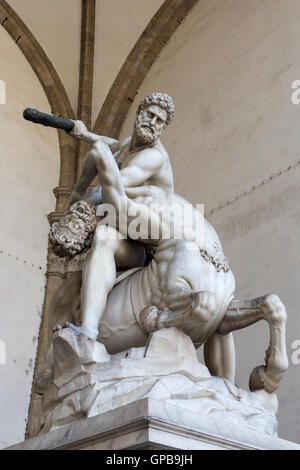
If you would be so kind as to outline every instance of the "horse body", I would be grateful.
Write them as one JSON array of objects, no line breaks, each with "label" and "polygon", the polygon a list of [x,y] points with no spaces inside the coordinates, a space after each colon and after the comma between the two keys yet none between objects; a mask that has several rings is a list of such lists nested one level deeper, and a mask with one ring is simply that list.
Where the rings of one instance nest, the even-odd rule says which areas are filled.
[{"label": "horse body", "polygon": [[[234,295],[235,283],[234,277],[231,271],[217,270],[213,263],[202,256],[198,245],[191,241],[174,239],[160,242],[155,256],[148,266],[133,273],[115,285],[108,297],[106,308],[99,326],[99,334],[98,341],[102,342],[110,353],[116,353],[131,347],[140,347],[146,344],[149,331],[145,331],[145,327],[142,314],[155,308],[158,317],[164,318],[170,327],[173,321],[190,335],[196,346],[200,346],[217,330],[223,319],[228,306]],[[207,312],[203,307],[201,293],[208,293],[212,300],[214,306]],[[210,244],[210,251],[213,252],[209,237],[205,245]],[[217,247],[220,253],[220,242]],[[215,242],[216,233],[213,232]]]}]

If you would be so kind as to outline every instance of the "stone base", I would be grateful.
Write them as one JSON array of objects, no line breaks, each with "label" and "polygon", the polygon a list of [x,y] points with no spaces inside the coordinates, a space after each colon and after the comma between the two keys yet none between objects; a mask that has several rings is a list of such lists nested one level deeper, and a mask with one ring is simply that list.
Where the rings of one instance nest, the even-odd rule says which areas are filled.
[{"label": "stone base", "polygon": [[300,445],[292,443],[253,429],[238,427],[229,420],[216,423],[215,421],[201,414],[174,404],[165,402],[151,398],[145,398],[140,400],[91,418],[78,421],[11,447],[7,450],[52,450],[56,449],[75,450],[158,450],[162,449],[197,450],[300,450]]},{"label": "stone base", "polygon": [[[181,415],[198,413],[202,421],[207,420],[214,424],[212,430],[220,432],[224,423],[232,429],[256,429],[271,436],[276,436],[277,426],[276,414],[278,405],[276,395],[267,393],[263,390],[252,392],[243,390],[224,378],[211,376],[207,367],[199,362],[195,348],[189,336],[176,328],[161,329],[151,335],[145,347],[133,348],[111,356],[101,343],[95,342],[80,334],[76,334],[76,329],[67,328],[58,331],[53,338],[54,376],[52,382],[44,394],[43,403],[42,427],[39,433],[45,433],[86,418],[90,418],[146,398],[162,401],[167,410],[170,405],[178,406]],[[189,428],[189,422],[185,420],[185,425]]]},{"label": "stone base", "polygon": [[212,377],[207,367],[199,362],[195,348],[189,336],[176,328],[161,329],[151,334],[146,347],[134,348],[112,355],[108,354],[103,344],[93,341],[78,333],[77,327],[69,327],[56,332],[53,339],[53,379],[44,393],[42,424],[40,435],[13,448],[22,449],[100,449],[104,450],[137,449],[281,449],[300,448],[300,447],[277,438],[277,396],[263,391],[249,392],[241,389],[223,377]]}]

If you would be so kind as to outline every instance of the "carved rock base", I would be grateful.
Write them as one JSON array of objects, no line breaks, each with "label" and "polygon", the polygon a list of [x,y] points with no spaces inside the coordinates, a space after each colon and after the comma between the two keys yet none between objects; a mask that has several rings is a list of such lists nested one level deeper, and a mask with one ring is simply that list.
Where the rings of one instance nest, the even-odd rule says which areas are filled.
[{"label": "carved rock base", "polygon": [[237,426],[230,419],[217,422],[202,414],[174,404],[170,401],[157,400],[152,398],[145,398],[87,419],[83,419],[25,441],[9,448],[13,450],[150,450],[167,450],[171,449],[192,450],[300,450],[300,445],[284,440],[245,426]]},{"label": "carved rock base", "polygon": [[242,390],[225,379],[211,376],[207,368],[198,361],[195,348],[190,338],[177,328],[162,329],[150,335],[147,347],[129,349],[121,353],[113,355],[108,354],[104,346],[76,333],[72,328],[66,328],[55,333],[53,338],[54,370],[54,379],[46,391],[43,400],[43,416],[41,434],[68,424],[113,410],[146,398],[158,400],[166,406],[173,405],[178,409],[186,412],[190,411],[201,416],[201,421],[207,421],[215,429],[221,431],[223,426],[243,430],[247,429],[271,436],[276,436],[277,424],[276,416],[277,408],[277,400],[275,395],[264,392],[249,392]]}]

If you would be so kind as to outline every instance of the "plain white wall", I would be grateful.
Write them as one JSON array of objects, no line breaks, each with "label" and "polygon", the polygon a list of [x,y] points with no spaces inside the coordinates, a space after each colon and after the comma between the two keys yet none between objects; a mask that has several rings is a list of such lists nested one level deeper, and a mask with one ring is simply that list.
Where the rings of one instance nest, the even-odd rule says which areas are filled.
[{"label": "plain white wall", "polygon": [[49,59],[53,64],[68,93],[71,104],[75,113],[77,112],[78,83],[79,77],[81,30],[81,0],[8,0],[9,4],[21,18],[30,30],[46,53]]},{"label": "plain white wall", "polygon": [[[272,291],[280,295],[287,307],[289,317],[287,335],[288,354],[291,359],[293,340],[300,339],[299,309],[300,305],[300,252],[298,243],[300,239],[300,167],[297,163],[300,159],[300,107],[291,103],[291,83],[300,78],[299,44],[300,40],[300,0],[208,0],[197,4],[156,61],[140,90],[123,127],[122,136],[131,134],[135,113],[139,100],[152,91],[163,91],[173,96],[176,106],[176,119],[166,131],[162,139],[170,155],[174,171],[176,191],[195,203],[204,203],[207,217],[218,232],[236,278],[237,287],[236,296],[242,298],[252,298]],[[235,334],[237,357],[237,384],[246,389],[252,368],[263,363],[265,350],[268,345],[268,328],[263,322]],[[279,418],[279,433],[281,437],[300,442],[300,366],[291,364],[278,393],[280,405]]]},{"label": "plain white wall", "polygon": [[0,344],[6,346],[6,364],[0,364],[0,448],[23,440],[26,425],[41,314],[44,292],[47,246],[48,223],[46,215],[54,209],[56,201],[51,190],[58,184],[59,172],[59,152],[57,134],[55,130],[32,124],[25,121],[22,116],[23,111],[27,106],[50,112],[50,107],[41,86],[30,66],[5,30],[0,28],[0,79],[6,83],[6,104],[0,104],[0,219],[1,223],[0,242]]}]

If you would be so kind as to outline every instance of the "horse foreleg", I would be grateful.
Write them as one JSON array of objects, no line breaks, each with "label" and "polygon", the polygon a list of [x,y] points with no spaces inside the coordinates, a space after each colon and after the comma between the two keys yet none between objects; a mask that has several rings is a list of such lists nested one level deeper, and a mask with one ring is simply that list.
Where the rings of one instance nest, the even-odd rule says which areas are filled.
[{"label": "horse foreleg", "polygon": [[211,375],[219,377],[224,377],[233,383],[235,379],[235,350],[233,337],[232,333],[225,335],[221,335],[215,332],[204,345],[204,355],[205,363],[209,370]]},{"label": "horse foreleg", "polygon": [[286,310],[278,295],[269,294],[252,300],[233,300],[230,304],[218,331],[219,334],[225,335],[235,330],[241,329],[251,325],[261,320],[267,321],[270,329],[270,343],[266,352],[265,365],[254,368],[249,379],[249,386],[251,391],[262,389],[270,393],[274,392],[278,387],[286,369],[288,368],[288,361],[286,349],[285,331],[286,317],[287,319]]}]

